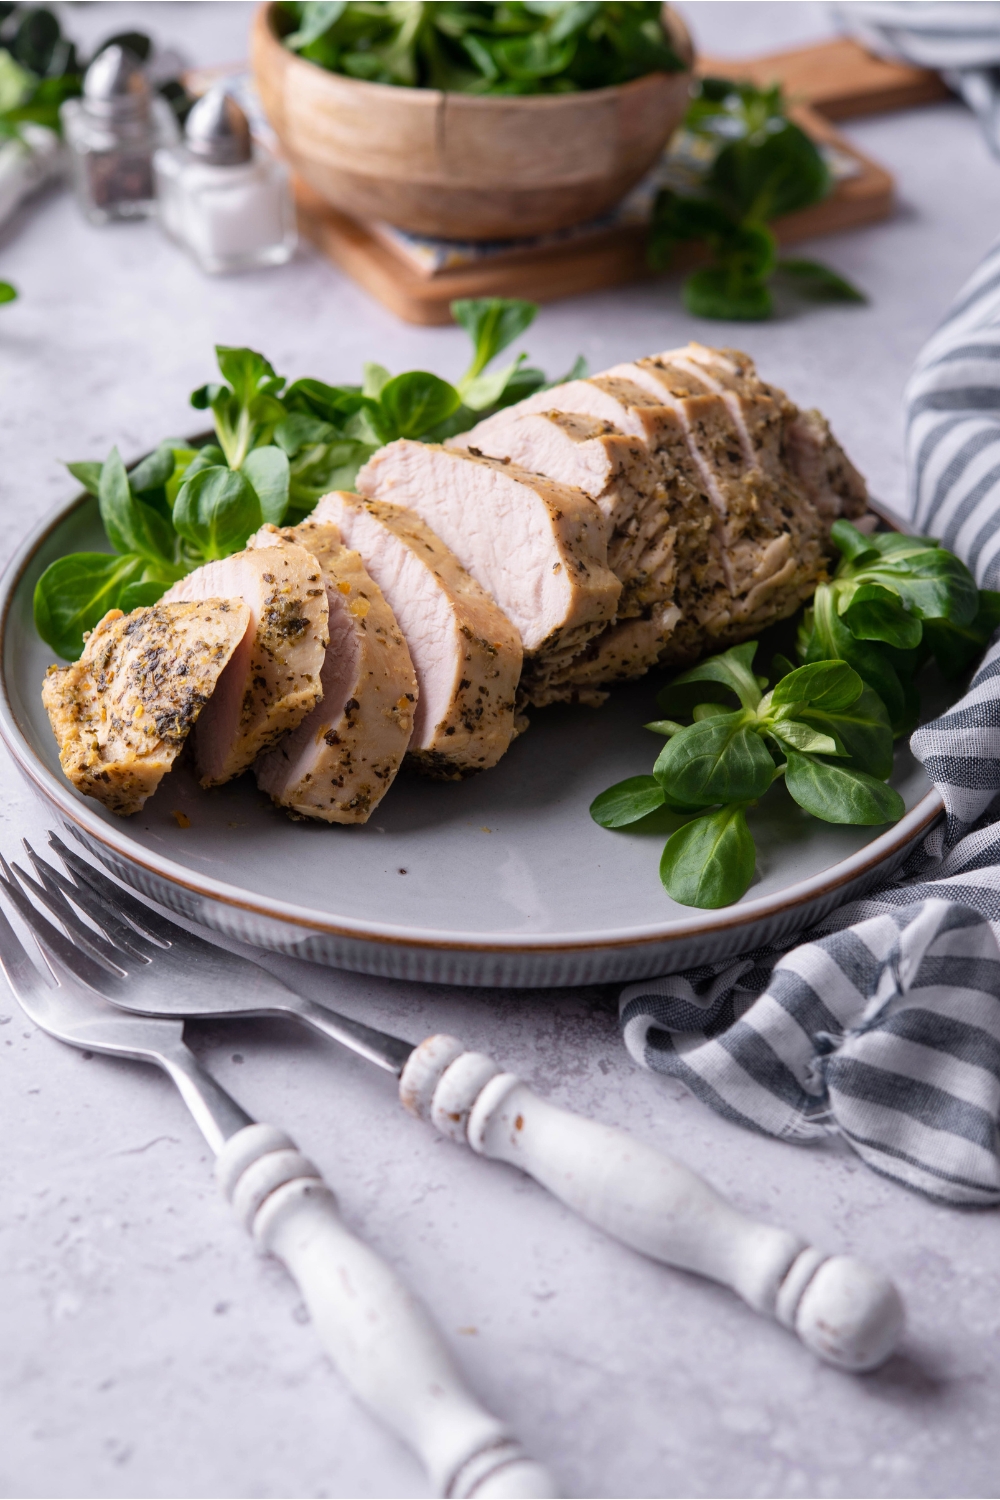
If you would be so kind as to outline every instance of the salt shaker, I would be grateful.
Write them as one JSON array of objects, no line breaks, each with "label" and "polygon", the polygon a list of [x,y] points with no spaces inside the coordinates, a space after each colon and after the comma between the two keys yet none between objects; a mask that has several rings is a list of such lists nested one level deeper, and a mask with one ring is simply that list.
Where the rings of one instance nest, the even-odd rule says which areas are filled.
[{"label": "salt shaker", "polygon": [[157,151],[154,161],[161,220],[166,231],[192,254],[203,270],[214,274],[282,264],[291,257],[297,242],[294,211],[287,171],[271,154],[253,142],[245,113],[222,85],[217,85],[194,106],[186,121],[183,145]]},{"label": "salt shaker", "polygon": [[64,101],[60,113],[72,163],[74,183],[80,205],[88,219],[95,224],[146,217],[156,210],[152,163],[156,148],[177,141],[177,126],[168,104],[153,94],[139,58],[124,46],[113,44],[105,48],[88,68],[84,81],[82,98]]}]

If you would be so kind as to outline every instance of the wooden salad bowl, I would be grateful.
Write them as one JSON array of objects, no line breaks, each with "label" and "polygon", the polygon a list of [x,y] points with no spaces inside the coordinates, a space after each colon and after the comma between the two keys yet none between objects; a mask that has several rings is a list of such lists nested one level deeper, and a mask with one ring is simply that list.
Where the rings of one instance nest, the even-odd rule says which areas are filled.
[{"label": "wooden salad bowl", "polygon": [[[256,12],[251,32],[251,61],[256,85],[266,114],[292,167],[311,188],[337,209],[363,221],[381,220],[416,233],[455,239],[520,238],[567,228],[611,209],[652,166],[683,117],[690,91],[691,72],[651,74],[623,85],[562,95],[488,97],[371,83],[332,73],[284,48],[278,36],[276,6],[267,2]],[[694,52],[682,20],[664,6],[665,21],[678,54],[691,66]]]}]

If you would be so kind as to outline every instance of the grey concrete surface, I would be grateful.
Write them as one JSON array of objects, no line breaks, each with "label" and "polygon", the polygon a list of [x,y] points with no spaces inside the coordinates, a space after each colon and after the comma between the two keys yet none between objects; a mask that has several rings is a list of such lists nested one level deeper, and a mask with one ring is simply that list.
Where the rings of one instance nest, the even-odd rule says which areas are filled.
[{"label": "grey concrete surface", "polygon": [[[451,1029],[562,1101],[680,1155],[748,1211],[791,1225],[820,1245],[864,1255],[892,1271],[911,1317],[903,1350],[878,1374],[857,1379],[833,1371],[721,1289],[654,1265],[593,1233],[524,1178],[462,1152],[400,1113],[387,1078],[280,1023],[190,1027],[195,1049],[254,1114],[287,1127],[337,1188],[345,1215],[426,1298],[475,1386],[575,1496],[979,1496],[1000,1494],[1000,1222],[935,1205],[875,1176],[843,1148],[802,1149],[739,1132],[673,1086],[636,1071],[619,1044],[611,992],[472,993],[383,982],[297,965],[296,978],[313,993],[413,1037]],[[76,1054],[34,1031],[0,991],[0,1493],[10,1496],[406,1496],[426,1493],[417,1465],[340,1387],[280,1266],[257,1259],[213,1187],[209,1155],[168,1083],[139,1067]],[[0,275],[18,283],[22,300],[0,310],[0,547],[3,553],[74,486],[57,460],[102,456],[114,441],[131,458],[165,435],[199,426],[186,394],[211,376],[213,342],[261,347],[283,372],[353,380],[363,359],[457,375],[465,354],[460,332],[404,327],[308,250],[281,271],[208,281],[148,225],[99,230],[84,225],[66,194],[33,205],[0,240]],[[545,307],[527,341],[536,360],[555,372],[582,350],[595,367],[695,338],[749,348],[767,376],[824,410],[883,500],[905,506],[899,397],[914,353],[997,231],[1000,177],[965,109],[947,104],[849,124],[848,134],[898,175],[900,209],[891,222],[809,247],[867,288],[871,304],[740,326],[699,324],[682,312],[671,280]],[[68,5],[65,23],[85,40],[141,23],[206,64],[242,54],[249,4]],[[799,44],[829,30],[818,4],[683,4],[703,48],[733,54]],[[9,855],[22,835],[41,838],[46,818],[4,756],[0,762],[0,848]]]}]

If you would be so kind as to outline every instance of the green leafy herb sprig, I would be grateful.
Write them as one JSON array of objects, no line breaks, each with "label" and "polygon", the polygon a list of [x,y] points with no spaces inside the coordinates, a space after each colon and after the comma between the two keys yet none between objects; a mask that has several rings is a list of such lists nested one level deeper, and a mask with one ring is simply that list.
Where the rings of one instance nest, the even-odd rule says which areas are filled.
[{"label": "green leafy herb sprig", "polygon": [[[81,95],[84,74],[90,61],[112,43],[123,45],[145,62],[152,53],[152,40],[144,33],[132,31],[117,33],[105,39],[88,60],[81,58],[74,43],[63,34],[58,17],[49,8],[0,1],[0,141],[20,138],[24,125],[41,125],[61,134],[59,108],[65,100]],[[181,121],[194,103],[178,79],[164,80],[157,87]]]},{"label": "green leafy herb sprig", "polygon": [[74,44],[63,35],[57,17],[49,9],[0,3],[0,140],[17,138],[24,124],[42,125],[59,132],[59,107],[65,99],[79,95],[82,88],[83,67]]},{"label": "green leafy herb sprig", "polygon": [[831,536],[842,556],[831,581],[818,586],[811,607],[805,610],[797,642],[798,656],[806,663],[832,659],[846,660],[883,701],[895,736],[910,733],[918,722],[920,703],[915,674],[932,655],[946,678],[956,678],[966,671],[982,653],[1000,622],[1000,593],[978,589],[970,572],[956,556],[932,539],[887,532],[865,535],[845,519],[836,521]]},{"label": "green leafy herb sprig", "polygon": [[[366,364],[362,385],[333,386],[309,377],[288,383],[261,354],[247,348],[216,347],[221,380],[201,387],[190,396],[193,407],[212,412],[216,440],[196,449],[179,439],[168,439],[128,473],[116,448],[104,462],[68,463],[69,470],[99,501],[101,517],[113,553],[74,553],[52,563],[40,577],[34,595],[34,620],[40,636],[64,659],[75,659],[83,649],[84,637],[112,607],[129,610],[155,602],[171,584],[200,564],[236,552],[262,523],[294,523],[310,512],[323,493],[352,487],[359,468],[378,447],[399,437],[436,442],[550,383],[542,372],[526,365],[524,353],[494,373],[487,367],[534,321],[537,305],[517,300],[484,299],[453,302],[451,312],[471,337],[474,356],[457,386],[427,372],[413,371],[394,376],[380,365]],[[586,373],[580,359],[560,381]]]},{"label": "green leafy herb sprig", "polygon": [[573,92],[623,83],[654,71],[681,71],[683,67],[661,25],[661,6],[648,0],[508,0],[498,4],[448,0],[426,3],[404,0],[285,0],[280,9],[286,27],[285,46],[328,70],[373,82],[478,94],[503,95]]},{"label": "green leafy herb sprig", "polygon": [[589,809],[595,821],[609,830],[628,826],[661,807],[694,816],[667,839],[660,865],[660,878],[673,900],[694,907],[717,908],[739,900],[751,883],[757,856],[745,814],[781,778],[791,796],[805,811],[826,822],[875,826],[896,821],[904,811],[903,799],[886,782],[893,765],[893,738],[888,716],[880,699],[845,660],[825,660],[784,671],[768,693],[768,680],[752,671],[758,642],[749,642],[707,659],[674,680],[657,698],[661,710],[693,719],[685,726],[672,716],[645,726],[669,739],[649,775],[629,778],[599,794]]},{"label": "green leafy herb sprig", "polygon": [[0,304],[8,303],[17,299],[18,295],[17,289],[10,283],[5,281],[0,281]]},{"label": "green leafy herb sprig", "polygon": [[780,87],[764,89],[720,79],[702,79],[681,127],[694,150],[688,154],[695,181],[690,195],[667,188],[658,193],[651,224],[648,253],[653,268],[667,268],[678,243],[704,240],[712,256],[709,264],[691,273],[682,284],[682,299],[689,312],[709,319],[766,320],[773,313],[772,285],[778,281],[808,299],[858,303],[867,299],[849,282],[819,262],[797,258],[778,258],[776,239],[769,225],[774,218],[817,203],[829,193],[833,184],[823,156],[806,133],[787,116]]}]

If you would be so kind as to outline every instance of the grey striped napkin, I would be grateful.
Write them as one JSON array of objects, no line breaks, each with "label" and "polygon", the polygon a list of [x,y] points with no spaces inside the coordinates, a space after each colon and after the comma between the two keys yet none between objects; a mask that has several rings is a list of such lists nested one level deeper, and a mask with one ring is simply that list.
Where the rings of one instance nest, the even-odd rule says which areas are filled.
[{"label": "grey striped napkin", "polygon": [[855,0],[831,7],[844,30],[855,36],[870,52],[941,72],[948,86],[960,94],[978,117],[991,150],[1000,156],[1000,5],[990,0]]},{"label": "grey striped napkin", "polygon": [[[621,1023],[627,1048],[639,1064],[682,1080],[702,1100],[736,1123],[797,1142],[837,1133],[878,1171],[950,1204],[1000,1204],[1000,641],[992,644],[966,696],[949,713],[914,733],[910,746],[942,794],[948,816],[923,841],[891,883],[840,909],[803,936],[798,947],[764,946],[738,959],[628,986],[621,995]],[[983,587],[1000,588],[1000,241],[961,293],[918,361],[907,391],[909,472],[918,527],[959,553]]]}]

